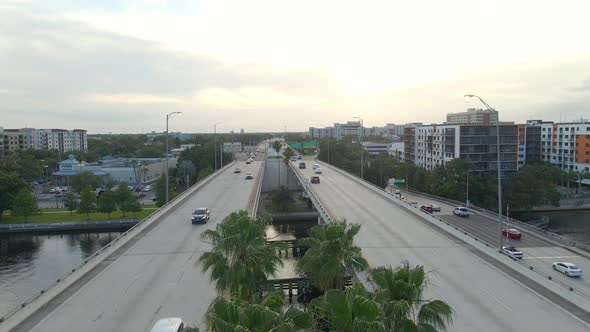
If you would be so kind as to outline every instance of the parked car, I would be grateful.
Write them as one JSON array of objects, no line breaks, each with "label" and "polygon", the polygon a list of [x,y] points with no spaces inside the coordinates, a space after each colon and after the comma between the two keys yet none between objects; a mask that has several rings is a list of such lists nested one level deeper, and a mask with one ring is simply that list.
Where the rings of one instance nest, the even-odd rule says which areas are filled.
[{"label": "parked car", "polygon": [[246,179],[253,179],[253,175],[252,172],[247,172],[245,178]]},{"label": "parked car", "polygon": [[198,208],[192,213],[192,217],[191,218],[192,224],[203,224],[207,222],[210,218],[210,212],[208,208]]},{"label": "parked car", "polygon": [[524,257],[524,253],[514,247],[510,246],[502,246],[502,248],[501,252],[506,255],[512,258],[513,259],[521,259]]},{"label": "parked car", "polygon": [[241,169],[239,168],[235,168],[234,171],[234,173],[241,173]]},{"label": "parked car", "polygon": [[320,183],[320,177],[318,176],[312,176],[310,181],[312,182],[310,183]]},{"label": "parked car", "polygon": [[453,214],[457,215],[458,216],[465,217],[469,217],[470,213],[468,209],[464,207],[455,207],[453,210]]},{"label": "parked car", "polygon": [[304,162],[300,162],[298,166],[300,170],[301,169],[306,169],[306,164]]},{"label": "parked car", "polygon": [[425,206],[424,205],[420,207],[421,210],[425,212],[432,213],[433,213],[433,209],[432,206],[429,205]]},{"label": "parked car", "polygon": [[51,188],[49,191],[50,194],[53,194],[57,191],[53,188]]},{"label": "parked car", "polygon": [[143,189],[144,192],[148,192],[151,191],[151,187],[150,185],[146,185]]},{"label": "parked car", "polygon": [[512,239],[521,239],[522,235],[521,232],[516,229],[512,228],[508,229],[504,229],[502,232],[503,236],[505,236]]},{"label": "parked car", "polygon": [[184,324],[181,318],[164,318],[159,320],[158,320],[154,326],[151,330],[151,332],[180,332],[184,331]]},{"label": "parked car", "polygon": [[314,172],[316,173],[314,174],[322,174],[322,171],[320,167],[317,167]]},{"label": "parked car", "polygon": [[583,273],[581,269],[574,264],[573,263],[563,262],[554,262],[552,265],[553,269],[560,272],[564,273],[566,276],[571,277],[577,277],[582,276]]}]

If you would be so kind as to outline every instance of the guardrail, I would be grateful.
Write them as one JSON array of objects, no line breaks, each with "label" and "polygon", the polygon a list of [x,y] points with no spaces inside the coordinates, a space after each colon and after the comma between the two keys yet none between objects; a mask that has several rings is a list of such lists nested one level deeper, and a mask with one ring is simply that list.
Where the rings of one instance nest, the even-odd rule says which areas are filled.
[{"label": "guardrail", "polygon": [[76,230],[93,229],[102,229],[112,227],[122,228],[127,227],[131,227],[140,221],[139,219],[122,219],[118,220],[102,220],[92,221],[70,222],[48,223],[32,223],[10,224],[4,224],[0,225],[0,233],[12,233],[33,231],[37,231],[41,232],[46,231]]},{"label": "guardrail", "polygon": [[320,201],[312,190],[310,190],[309,185],[291,162],[289,162],[289,166],[297,177],[301,184],[303,188],[309,195],[312,203],[325,223],[332,223],[332,219],[325,208],[323,206]]},{"label": "guardrail", "polygon": [[18,306],[5,313],[0,319],[0,326],[10,317],[22,309],[28,306],[53,288],[63,283],[65,279],[88,264],[93,261],[104,253],[119,241],[127,237],[132,232],[133,232],[163,210],[183,201],[187,199],[192,193],[188,193],[189,190],[195,192],[200,188],[216,176],[235,163],[235,160],[217,171],[210,174],[190,187],[161,207],[143,219],[138,222],[132,227],[115,238],[110,242],[85,259],[46,287],[41,290],[24,301]]},{"label": "guardrail", "polygon": [[252,210],[251,217],[256,217],[259,204],[260,197],[262,189],[263,182],[265,174],[266,163],[267,159],[267,148],[265,148],[263,158],[264,156],[264,161],[262,166],[262,170],[260,172],[258,178],[258,186],[256,192]]},{"label": "guardrail", "polygon": [[[457,231],[462,232],[462,236],[467,236],[491,249],[496,249],[499,255],[500,253],[495,245],[490,244],[483,240],[473,235],[459,227],[452,224],[440,218],[433,214],[423,211],[417,206],[398,199],[396,200],[393,193],[388,192],[381,188],[363,179],[358,178],[357,176],[330,164],[328,167],[355,180],[369,185],[372,189],[377,191],[381,194],[389,197],[394,202],[396,202],[417,215],[441,222]],[[516,260],[510,259],[515,263],[535,273],[543,278],[553,282],[557,286],[562,287],[574,293],[587,300],[590,300],[590,293],[574,288],[570,285],[555,279],[550,275],[544,273],[527,264],[526,265],[526,260]],[[506,262],[502,262],[509,266]]]}]

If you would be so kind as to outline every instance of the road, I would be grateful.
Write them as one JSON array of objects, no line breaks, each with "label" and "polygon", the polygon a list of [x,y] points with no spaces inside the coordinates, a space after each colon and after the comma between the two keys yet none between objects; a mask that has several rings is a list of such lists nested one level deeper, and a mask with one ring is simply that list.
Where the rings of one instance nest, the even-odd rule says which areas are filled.
[{"label": "road", "polygon": [[[429,286],[425,295],[432,299],[444,299],[455,309],[455,321],[450,331],[472,331],[476,330],[491,331],[587,331],[590,327],[572,315],[495,268],[469,250],[462,242],[447,237],[412,213],[394,204],[390,200],[327,166],[322,165],[321,184],[309,185],[331,215],[353,222],[359,223],[363,226],[355,241],[362,249],[371,266],[398,266],[403,260],[409,260],[412,265],[418,264],[424,265],[429,274]],[[313,174],[311,167],[314,161],[307,159],[307,169],[298,171],[308,180]]]},{"label": "road", "polygon": [[[588,275],[577,278],[570,278],[561,273],[552,270],[552,263],[558,261],[564,261],[576,264],[584,271],[590,273],[590,254],[579,250],[574,251],[546,239],[535,233],[519,227],[507,222],[508,227],[520,229],[523,239],[517,240],[503,238],[503,244],[508,244],[517,248],[524,252],[525,256],[522,263],[545,275],[549,275],[556,281],[566,286],[572,287],[581,292],[590,300],[590,279]],[[479,238],[494,246],[499,246],[499,229],[497,219],[475,213],[467,218],[457,216],[452,213],[453,206],[424,197],[407,193],[401,188],[404,197],[411,201],[418,202],[417,206],[434,204],[441,207],[441,212],[435,212],[440,218]]]},{"label": "road", "polygon": [[[239,161],[237,165],[243,172],[235,175],[232,168],[226,170],[207,184],[140,240],[103,271],[42,320],[32,331],[55,332],[64,331],[149,331],[157,319],[164,317],[181,317],[190,324],[200,324],[201,330],[205,330],[202,322],[204,313],[215,294],[209,275],[202,274],[195,262],[202,252],[209,250],[210,245],[201,240],[200,235],[205,229],[211,229],[230,213],[242,209],[250,208],[255,190],[256,180],[244,180],[245,171],[252,171],[256,178],[263,162],[256,161],[249,165]],[[205,225],[191,225],[190,218],[192,211],[198,207],[209,207],[211,211],[211,220]]]}]

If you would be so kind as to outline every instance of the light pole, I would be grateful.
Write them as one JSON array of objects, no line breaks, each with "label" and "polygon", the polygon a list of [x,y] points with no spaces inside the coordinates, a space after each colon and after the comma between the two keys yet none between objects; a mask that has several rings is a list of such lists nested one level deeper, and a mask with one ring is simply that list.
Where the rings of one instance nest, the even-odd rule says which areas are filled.
[{"label": "light pole", "polygon": [[360,120],[361,124],[361,127],[359,133],[360,152],[361,156],[361,168],[360,172],[361,176],[361,179],[364,179],[363,173],[364,167],[364,159],[363,155],[364,155],[363,151],[362,138],[364,134],[364,123],[362,118],[358,117],[353,117],[356,119]]},{"label": "light pole", "polygon": [[213,127],[214,127],[214,149],[215,159],[214,166],[214,170],[217,170],[217,155],[216,138],[216,126],[222,123],[223,122],[217,122],[219,123],[215,123]]},{"label": "light pole", "polygon": [[495,113],[497,117],[496,120],[497,152],[497,173],[498,207],[498,213],[499,235],[499,250],[503,249],[502,248],[502,202],[501,179],[501,169],[500,144],[500,133],[499,116],[499,112],[494,109],[483,100],[483,99],[476,95],[471,94],[467,94],[463,97],[475,98],[479,99],[484,106],[491,111]]},{"label": "light pole", "polygon": [[166,114],[166,146],[165,167],[165,176],[166,180],[165,187],[166,192],[165,193],[165,203],[167,204],[169,200],[169,162],[168,164],[169,156],[169,131],[168,127],[169,119],[172,115],[176,114],[180,114],[183,112],[173,112]]}]

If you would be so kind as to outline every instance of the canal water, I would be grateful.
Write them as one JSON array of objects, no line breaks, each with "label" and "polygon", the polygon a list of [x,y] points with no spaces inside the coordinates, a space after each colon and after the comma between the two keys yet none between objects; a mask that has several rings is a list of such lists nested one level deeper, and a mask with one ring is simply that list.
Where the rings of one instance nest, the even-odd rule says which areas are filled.
[{"label": "canal water", "polygon": [[590,210],[566,210],[562,211],[538,211],[523,213],[515,213],[512,217],[524,221],[543,221],[548,222],[547,226],[547,230],[569,238],[575,241],[590,245]]},{"label": "canal water", "polygon": [[120,232],[96,232],[92,233],[38,234],[6,234],[0,235],[0,317],[10,310],[18,306],[27,299],[46,287],[79,263],[118,236]]}]

